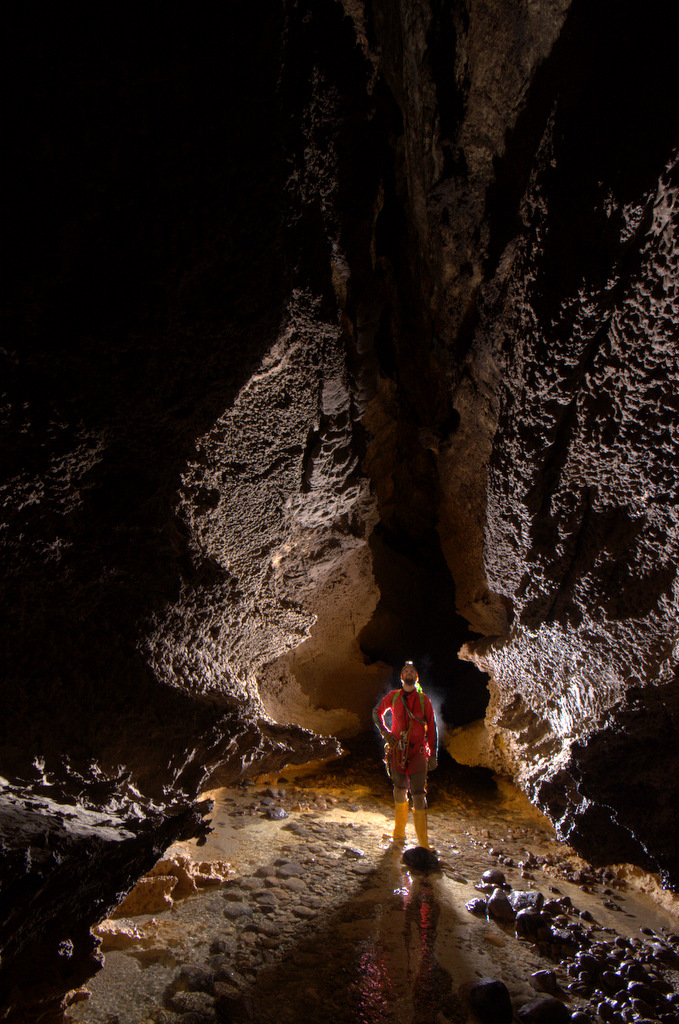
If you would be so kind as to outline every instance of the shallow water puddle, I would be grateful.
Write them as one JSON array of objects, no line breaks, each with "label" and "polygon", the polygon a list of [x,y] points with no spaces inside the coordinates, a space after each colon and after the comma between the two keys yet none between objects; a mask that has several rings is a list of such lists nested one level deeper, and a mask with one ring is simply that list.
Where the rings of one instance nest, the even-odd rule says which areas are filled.
[{"label": "shallow water puddle", "polygon": [[[586,1001],[565,989],[570,980],[566,961],[514,936],[514,925],[472,916],[464,904],[481,895],[475,887],[485,869],[500,866],[514,890],[537,888],[547,900],[569,898],[574,909],[564,921],[583,929],[579,911],[590,912],[592,935],[638,937],[642,928],[677,930],[671,895],[665,908],[619,879],[611,900],[600,883],[587,890],[567,878],[582,863],[556,839],[548,822],[509,785],[465,786],[445,775],[432,786],[429,831],[440,857],[440,870],[427,874],[407,869],[388,836],[392,826],[392,801],[387,780],[367,761],[352,763],[350,776],[331,766],[289,785],[274,779],[214,793],[213,832],[206,845],[179,844],[167,853],[189,853],[197,862],[228,859],[235,873],[222,886],[176,902],[169,909],[120,922],[136,930],[137,937],[128,948],[107,951],[105,967],[89,984],[90,998],[70,1009],[68,1020],[85,1024],[214,1024],[223,1021],[283,1024],[301,1021],[338,1024],[356,1020],[364,1024],[464,1024],[473,1020],[468,1001],[469,987],[482,976],[504,980],[516,1008],[537,995],[530,976],[545,967],[556,971],[562,997],[572,1010]],[[544,862],[528,871],[519,866],[532,854]],[[287,817],[269,820],[265,815],[285,808]],[[413,844],[412,817],[407,828]]]}]

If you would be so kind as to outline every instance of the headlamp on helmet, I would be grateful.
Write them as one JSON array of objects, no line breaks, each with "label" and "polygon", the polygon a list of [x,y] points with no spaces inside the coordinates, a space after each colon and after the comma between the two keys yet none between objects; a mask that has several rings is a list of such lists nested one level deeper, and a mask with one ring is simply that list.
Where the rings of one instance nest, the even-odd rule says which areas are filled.
[{"label": "headlamp on helmet", "polygon": [[407,661],[404,665],[401,671],[400,676],[402,682],[409,682],[411,681],[416,684],[419,680],[419,675],[412,661]]}]

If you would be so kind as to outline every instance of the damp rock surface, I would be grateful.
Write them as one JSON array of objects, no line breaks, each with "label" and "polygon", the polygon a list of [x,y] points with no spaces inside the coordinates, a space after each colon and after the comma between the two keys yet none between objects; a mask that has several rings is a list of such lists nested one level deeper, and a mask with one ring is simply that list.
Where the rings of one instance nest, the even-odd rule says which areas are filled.
[{"label": "damp rock surface", "polygon": [[[515,789],[474,782],[449,765],[430,777],[429,835],[438,856],[438,870],[410,868],[385,832],[391,823],[393,805],[387,776],[376,776],[370,754],[356,749],[344,773],[328,770],[286,781],[284,801],[307,805],[284,821],[271,821],[265,814],[266,785],[215,791],[215,830],[203,848],[187,842],[168,850],[165,859],[229,859],[233,872],[219,887],[175,900],[171,910],[110,924],[126,929],[125,949],[107,954],[103,970],[89,985],[90,996],[68,1010],[70,1024],[103,1024],[116,1013],[129,1024],[151,1021],[178,1024],[182,1013],[201,1013],[207,1022],[285,1021],[336,1022],[358,1019],[375,1024],[438,1019],[463,1024],[481,1021],[557,1021],[579,1012],[597,1020],[595,1007],[613,1000],[654,999],[655,1014],[672,1012],[672,999],[679,989],[679,973],[672,960],[679,948],[677,904],[668,893],[666,911],[616,873],[605,880],[556,839],[549,823]],[[498,844],[514,859],[535,858],[534,889],[544,900],[540,934],[526,935],[512,922],[473,916],[466,908],[478,879],[493,868]],[[526,893],[519,869],[505,866],[507,893]],[[624,914],[606,909],[606,891],[612,887],[627,906]],[[571,880],[576,871],[589,874],[587,890]],[[416,849],[412,818],[405,849]],[[329,806],[323,813],[311,809],[321,795]],[[257,815],[240,813],[252,801],[260,805]],[[589,907],[593,920],[583,923],[580,911]],[[346,856],[360,849],[364,857]],[[628,988],[634,978],[640,989]]]}]

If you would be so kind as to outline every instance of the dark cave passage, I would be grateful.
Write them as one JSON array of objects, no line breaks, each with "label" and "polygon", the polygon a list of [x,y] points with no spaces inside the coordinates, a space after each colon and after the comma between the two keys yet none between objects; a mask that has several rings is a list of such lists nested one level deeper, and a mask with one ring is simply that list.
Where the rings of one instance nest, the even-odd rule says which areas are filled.
[{"label": "dark cave passage", "polygon": [[372,617],[359,636],[360,647],[370,661],[381,661],[393,667],[391,684],[397,687],[401,667],[409,659],[416,664],[425,690],[436,703],[443,723],[452,728],[483,718],[488,702],[487,677],[474,666],[457,658],[462,645],[476,639],[467,622],[456,611],[454,581],[442,554],[438,535],[433,531],[417,538],[399,537],[385,528],[378,527],[371,537],[370,544],[375,578],[382,596]]},{"label": "dark cave passage", "polygon": [[[304,985],[314,990],[312,943],[340,934],[338,955],[370,969],[377,993],[371,1019],[419,1022],[412,990],[387,983],[381,960],[395,919],[432,952],[431,933],[399,897],[401,864],[379,846],[390,792],[377,757],[360,754],[372,707],[408,659],[415,661],[457,753],[432,780],[432,816],[452,857],[469,857],[469,878],[410,879],[411,905],[480,971],[511,977],[518,940],[487,915],[473,920],[450,887],[474,884],[483,857],[514,859],[512,886],[527,884],[522,816],[546,812],[561,842],[535,885],[568,888],[574,906],[589,896],[574,879],[583,870],[596,888],[592,911],[653,980],[653,956],[670,967],[672,940],[624,930],[635,884],[667,901],[679,885],[678,411],[679,407],[679,150],[674,42],[663,4],[580,0],[327,0],[267,0],[263,6],[216,5],[178,12],[151,5],[134,12],[7,7],[6,267],[0,378],[0,679],[0,1019],[5,1024],[62,1024],[65,1001],[96,972],[99,940],[90,933],[174,844],[210,843],[201,794],[224,787],[240,814],[222,819],[236,851],[240,824],[283,829],[267,816],[263,780],[250,815],[246,783],[322,762],[323,788],[365,787],[366,807],[351,811],[352,793],[324,809],[300,785],[304,834],[275,833],[284,859],[302,841],[315,887],[319,853],[340,901],[313,940],[289,918],[286,950],[300,952]],[[447,998],[429,1007],[457,1024],[467,1020],[467,977],[456,954],[412,972],[421,985],[447,988]],[[118,963],[135,980],[168,969],[172,942],[147,924],[131,960]],[[223,985],[241,955],[276,951],[264,927],[222,937]],[[330,976],[338,1024],[359,1017],[362,993]],[[558,947],[583,920],[562,904],[547,923]],[[156,1024],[198,1024],[189,997],[181,1010],[160,1004]],[[261,984],[294,994],[295,980],[272,958]],[[615,973],[613,942],[603,931],[588,946]],[[254,1008],[262,960],[237,990]],[[586,1006],[570,980],[559,974],[561,1004]],[[255,863],[233,903],[253,903]],[[331,767],[344,742],[362,766],[354,778],[346,758]],[[310,1021],[321,1011],[305,987],[299,1007]],[[230,1016],[229,991],[223,1013],[211,1004],[199,1024]],[[614,994],[602,989],[603,1019],[615,1020]],[[372,919],[391,923],[377,940],[364,932]],[[182,935],[184,968],[201,943]],[[365,842],[364,858],[347,854],[353,833]],[[221,929],[228,897],[215,897]],[[105,1011],[127,1024],[125,1004]],[[480,824],[496,798],[499,818]]]}]

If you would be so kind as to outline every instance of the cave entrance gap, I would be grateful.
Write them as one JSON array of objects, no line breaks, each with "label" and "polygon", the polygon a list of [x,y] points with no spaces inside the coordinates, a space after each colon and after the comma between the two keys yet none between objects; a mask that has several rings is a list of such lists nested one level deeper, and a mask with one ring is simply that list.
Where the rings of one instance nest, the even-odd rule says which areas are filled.
[{"label": "cave entrance gap", "polygon": [[394,667],[393,685],[397,687],[400,668],[406,660],[412,660],[418,668],[425,689],[434,702],[440,719],[449,727],[453,728],[484,717],[488,701],[487,676],[457,657],[463,643],[476,639],[465,619],[456,612],[454,582],[440,546],[438,535],[434,529],[421,533],[416,540],[379,524],[370,540],[375,578],[380,588],[381,598],[371,619],[358,636],[361,649],[369,662],[382,661]]}]

